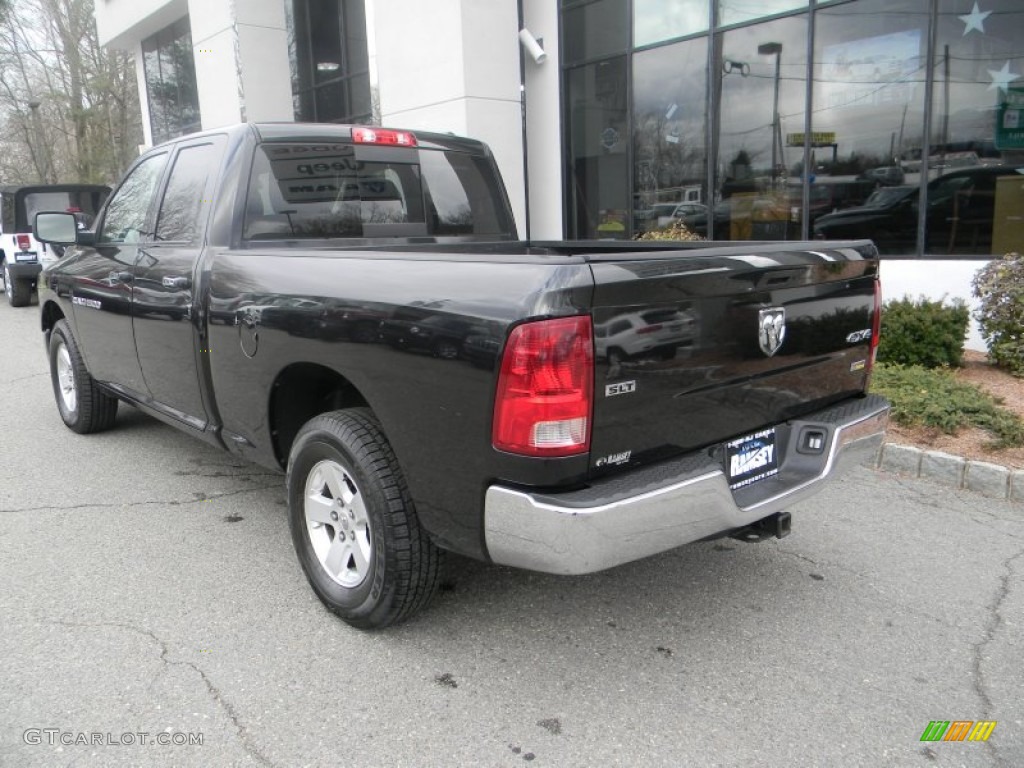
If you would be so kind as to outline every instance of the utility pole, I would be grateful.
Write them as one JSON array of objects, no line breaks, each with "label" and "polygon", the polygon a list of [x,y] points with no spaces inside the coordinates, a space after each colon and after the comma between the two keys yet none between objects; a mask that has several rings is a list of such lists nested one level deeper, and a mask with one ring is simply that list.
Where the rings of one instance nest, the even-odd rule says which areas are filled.
[{"label": "utility pole", "polygon": [[781,137],[779,107],[779,96],[780,84],[782,43],[776,42],[767,42],[759,45],[757,50],[759,55],[775,55],[775,63],[773,109],[772,132],[772,166],[771,175],[773,187],[778,176],[778,163],[780,159]]}]

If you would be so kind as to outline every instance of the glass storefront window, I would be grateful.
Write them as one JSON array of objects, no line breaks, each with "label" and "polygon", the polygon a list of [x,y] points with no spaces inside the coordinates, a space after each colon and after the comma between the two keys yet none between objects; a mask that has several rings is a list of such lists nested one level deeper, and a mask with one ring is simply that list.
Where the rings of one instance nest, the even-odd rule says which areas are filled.
[{"label": "glass storefront window", "polygon": [[[713,239],[873,239],[883,255],[996,255],[1024,248],[1024,62],[1024,5],[1018,0],[592,0],[562,0],[563,86],[567,143],[566,228],[570,237],[628,237],[678,221]],[[811,19],[815,25],[812,61],[806,61]],[[712,9],[716,27],[708,29]]]},{"label": "glass storefront window", "polygon": [[608,60],[568,70],[566,86],[567,141],[569,160],[567,183],[568,203],[568,233],[570,238],[626,238],[629,234],[629,122],[627,93],[626,56]]},{"label": "glass storefront window", "polygon": [[718,23],[722,26],[726,26],[789,11],[807,7],[809,0],[718,0]]},{"label": "glass storefront window", "polygon": [[1024,168],[1024,61],[1021,57],[1021,42],[1024,38],[1024,15],[1020,0],[940,0],[937,47],[935,52],[932,106],[932,139],[928,163],[925,253],[932,254],[999,254],[1024,249],[1024,177],[1017,171]]},{"label": "glass storefront window", "polygon": [[581,62],[604,56],[626,52],[629,47],[629,0],[589,0],[566,8],[563,12],[563,31],[561,55],[564,63]]},{"label": "glass storefront window", "polygon": [[189,19],[186,17],[142,41],[143,64],[149,107],[151,132],[154,145],[168,140],[200,129],[201,124]]},{"label": "glass storefront window", "polygon": [[632,222],[634,234],[667,225],[678,211],[680,217],[702,213],[706,199],[706,85],[707,39],[703,37],[638,53],[633,59],[633,105],[634,181]]},{"label": "glass storefront window", "polygon": [[715,104],[719,105],[713,117],[712,135],[717,136],[716,189],[715,204],[704,221],[694,220],[692,230],[722,240],[782,240],[799,238],[801,229],[800,209],[802,198],[803,135],[805,130],[807,16],[799,16],[728,31],[716,36]]},{"label": "glass storefront window", "polygon": [[[927,0],[864,0],[820,9],[816,21],[812,130],[811,204],[808,213],[814,236],[828,239],[873,238],[883,254],[912,253],[916,247],[918,220],[918,193],[922,150],[929,17]],[[881,187],[899,187],[898,193],[885,198],[886,204],[862,208],[871,194]]]},{"label": "glass storefront window", "polygon": [[363,0],[292,0],[287,9],[290,40],[289,50],[292,73],[292,88],[296,119],[304,121],[365,123],[372,121],[366,18]]},{"label": "glass storefront window", "polygon": [[708,0],[634,0],[634,43],[637,47],[698,33],[708,29],[709,15]]}]

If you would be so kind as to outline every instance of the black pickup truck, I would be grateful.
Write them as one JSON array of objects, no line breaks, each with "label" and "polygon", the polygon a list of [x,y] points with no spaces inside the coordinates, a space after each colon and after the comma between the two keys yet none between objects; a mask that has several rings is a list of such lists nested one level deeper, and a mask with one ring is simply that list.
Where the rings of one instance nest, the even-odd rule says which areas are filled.
[{"label": "black pickup truck", "polygon": [[35,222],[37,238],[74,247],[40,279],[40,304],[57,406],[67,426],[83,434],[112,427],[120,400],[243,458],[286,472],[293,543],[308,580],[326,605],[355,627],[380,627],[401,619],[425,604],[437,587],[446,550],[505,565],[561,574],[594,572],[691,542],[728,535],[752,541],[789,532],[788,506],[812,494],[840,469],[874,452],[882,438],[890,406],[866,392],[878,338],[880,308],[877,253],[871,242],[755,243],[517,242],[510,209],[491,154],[480,142],[446,135],[335,125],[245,125],[188,136],[152,149],[137,160],[98,216],[94,231],[78,232],[69,214],[40,213]]}]

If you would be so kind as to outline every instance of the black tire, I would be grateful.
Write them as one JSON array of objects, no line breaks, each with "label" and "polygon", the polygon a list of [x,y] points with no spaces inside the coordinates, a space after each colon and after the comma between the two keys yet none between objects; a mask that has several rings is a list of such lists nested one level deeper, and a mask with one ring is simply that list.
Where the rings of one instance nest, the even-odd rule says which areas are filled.
[{"label": "black tire", "polygon": [[3,276],[5,288],[5,293],[11,307],[20,307],[27,306],[31,300],[32,286],[30,280],[16,280],[11,277],[6,260],[3,264]]},{"label": "black tire", "polygon": [[[360,629],[377,629],[402,621],[426,605],[437,590],[443,567],[443,552],[434,545],[419,522],[404,479],[393,452],[374,415],[367,409],[350,409],[323,414],[310,420],[297,434],[289,456],[287,476],[290,527],[296,554],[311,586],[323,604],[349,624]],[[336,573],[328,569],[332,558]]]},{"label": "black tire", "polygon": [[100,390],[88,371],[66,320],[59,320],[50,334],[49,353],[51,379],[57,404],[62,420],[73,431],[84,434],[102,431],[110,428],[115,421],[118,405],[118,399]]}]

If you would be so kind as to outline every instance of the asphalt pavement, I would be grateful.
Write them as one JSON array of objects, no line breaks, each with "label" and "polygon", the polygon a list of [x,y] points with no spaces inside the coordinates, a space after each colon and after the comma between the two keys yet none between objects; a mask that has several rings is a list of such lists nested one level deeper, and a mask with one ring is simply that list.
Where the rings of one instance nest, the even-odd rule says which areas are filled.
[{"label": "asphalt pavement", "polygon": [[[405,624],[374,634],[351,629],[323,609],[305,582],[288,538],[283,478],[219,452],[129,408],[122,408],[114,431],[81,437],[63,427],[54,404],[36,306],[15,310],[3,303],[0,312],[0,766],[706,766],[1023,766],[1024,757],[1024,504],[861,467],[811,501],[794,507],[792,536],[755,545],[725,540],[694,545],[591,576],[564,579],[460,560],[434,605]],[[996,721],[988,742],[921,742],[930,721]]]}]

